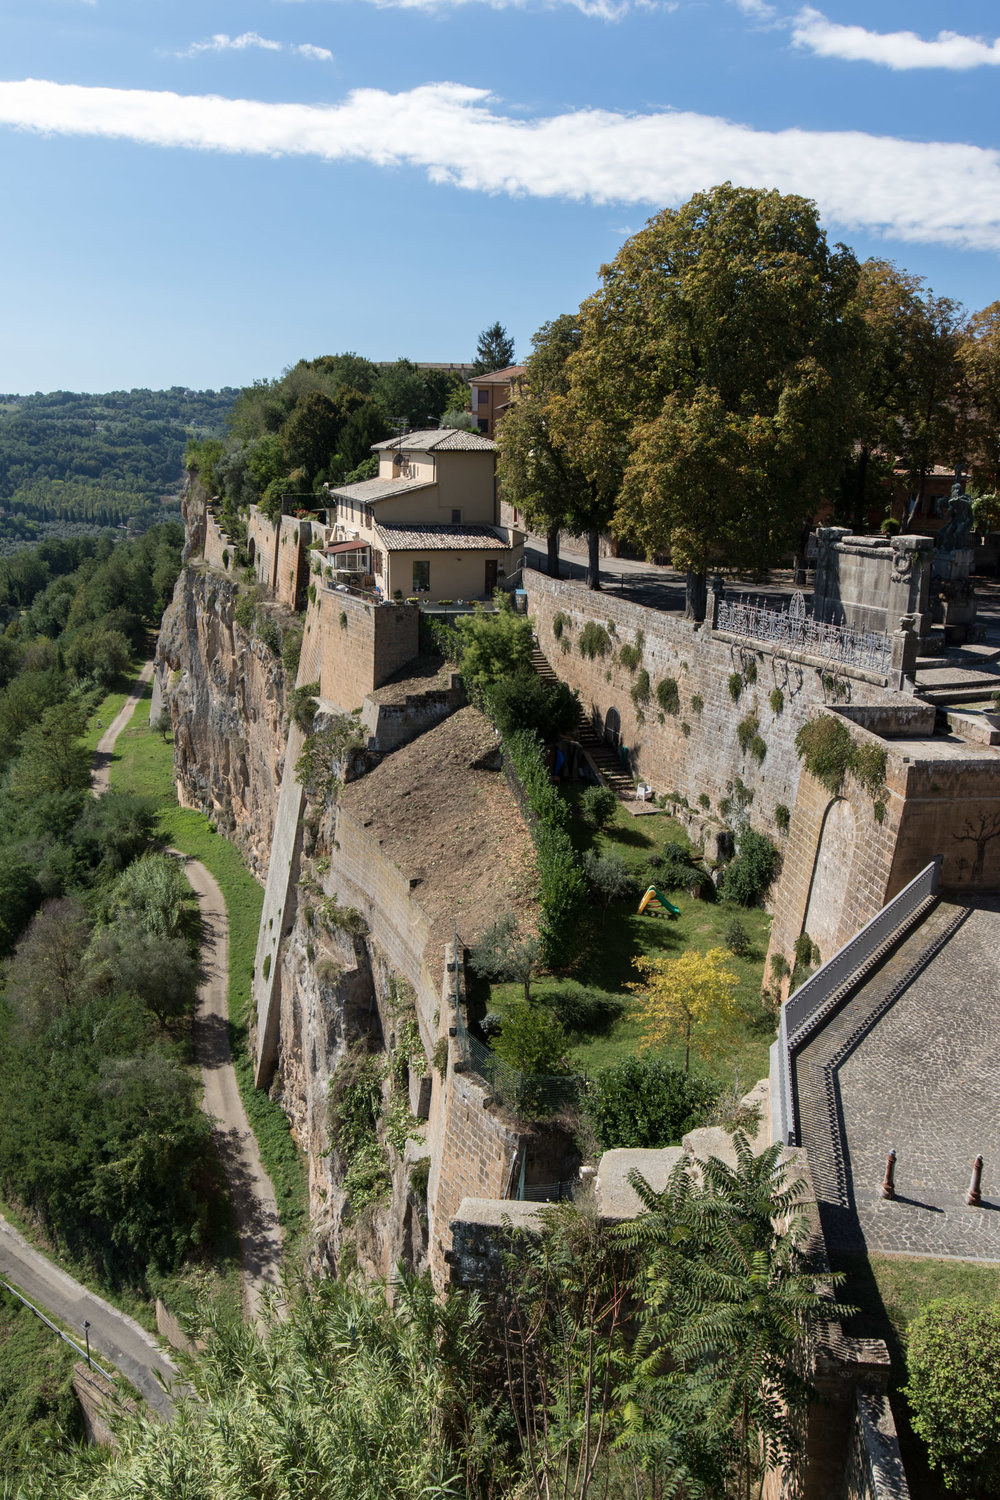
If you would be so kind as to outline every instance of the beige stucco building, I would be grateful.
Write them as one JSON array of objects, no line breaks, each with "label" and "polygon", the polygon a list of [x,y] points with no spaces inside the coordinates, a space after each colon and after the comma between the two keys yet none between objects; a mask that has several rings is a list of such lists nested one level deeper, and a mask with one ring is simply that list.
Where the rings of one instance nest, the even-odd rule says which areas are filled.
[{"label": "beige stucco building", "polygon": [[512,527],[500,526],[495,470],[496,445],[489,439],[461,429],[445,428],[411,433],[373,446],[380,462],[377,478],[331,488],[328,518],[334,529],[327,549],[327,566],[337,572],[338,562],[349,571],[370,575],[383,596],[424,600],[488,598],[503,579],[522,565],[524,535]]},{"label": "beige stucco building", "polygon": [[525,365],[514,365],[485,374],[472,376],[470,380],[472,413],[476,420],[480,433],[489,438],[495,438],[497,423],[510,402],[526,370]]}]

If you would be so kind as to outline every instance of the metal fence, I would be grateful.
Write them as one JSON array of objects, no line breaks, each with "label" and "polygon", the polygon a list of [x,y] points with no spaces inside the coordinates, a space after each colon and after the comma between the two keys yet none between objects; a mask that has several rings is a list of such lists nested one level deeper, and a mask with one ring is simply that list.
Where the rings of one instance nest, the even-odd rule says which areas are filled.
[{"label": "metal fence", "polygon": [[456,1031],[462,1056],[468,1067],[487,1082],[500,1102],[521,1119],[536,1120],[574,1111],[580,1106],[586,1086],[586,1080],[578,1075],[546,1075],[525,1073],[506,1064],[491,1050],[470,1033],[459,1013]]},{"label": "metal fence", "polygon": [[719,600],[713,628],[747,639],[885,675],[891,668],[891,642],[887,633],[862,630],[818,620],[807,614],[803,594],[797,593],[786,609],[776,609],[745,597],[737,601]]},{"label": "metal fence", "polygon": [[935,859],[824,965],[798,988],[781,1009],[778,1040],[771,1047],[772,1138],[788,1145],[797,1145],[799,1134],[793,1075],[793,1057],[839,1005],[847,991],[886,945],[900,938],[926,902],[937,894],[941,857]]}]

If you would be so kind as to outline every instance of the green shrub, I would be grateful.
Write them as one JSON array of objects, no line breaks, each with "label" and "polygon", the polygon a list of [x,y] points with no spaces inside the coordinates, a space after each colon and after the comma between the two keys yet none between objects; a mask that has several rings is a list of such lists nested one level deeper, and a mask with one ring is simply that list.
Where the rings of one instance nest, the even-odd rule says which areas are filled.
[{"label": "green shrub", "polygon": [[504,738],[504,759],[522,787],[536,852],[542,914],[540,933],[545,960],[550,966],[561,967],[575,955],[577,933],[586,898],[586,883],[567,830],[570,814],[568,806],[551,784],[540,741],[531,731],[518,731]]},{"label": "green shrub", "polygon": [[756,661],[750,660],[745,665],[743,674],[744,680],[747,685],[753,685],[757,680],[758,670]]},{"label": "green shrub", "polygon": [[580,715],[579,695],[562,682],[550,682],[529,671],[506,677],[488,686],[483,692],[483,704],[488,715],[504,736],[520,730],[535,730],[542,740],[547,741],[568,730],[577,723]]},{"label": "green shrub", "polygon": [[819,779],[832,795],[840,795],[846,773],[851,772],[876,801],[884,783],[887,760],[886,751],[880,746],[868,743],[856,745],[844,723],[830,715],[821,715],[801,726],[796,736],[796,748],[807,770]]},{"label": "green shrub", "polygon": [[750,953],[752,946],[750,937],[745,926],[739,918],[734,918],[727,925],[724,936],[724,940],[729,951],[738,957],[745,957]]},{"label": "green shrub", "polygon": [[842,721],[829,715],[821,715],[801,726],[795,737],[796,749],[806,769],[818,779],[833,796],[839,795],[846,774],[850,766],[853,744],[850,734]]},{"label": "green shrub", "polygon": [[650,697],[651,687],[648,671],[641,669],[638,673],[634,684],[631,689],[630,695],[635,706],[648,703]]},{"label": "green shrub", "polygon": [[659,1149],[679,1143],[684,1134],[700,1125],[714,1102],[719,1087],[712,1082],[686,1073],[668,1062],[631,1057],[598,1072],[586,1096],[585,1109],[602,1149]]},{"label": "green shrub", "polygon": [[259,612],[256,624],[256,632],[259,638],[277,658],[282,655],[282,637],[280,629],[276,622],[268,615]]},{"label": "green shrub", "polygon": [[720,890],[722,897],[747,907],[756,904],[766,892],[773,880],[779,863],[778,851],[768,838],[750,827],[745,827],[738,837],[736,855],[726,869]]},{"label": "green shrub", "polygon": [[500,1036],[493,1042],[493,1050],[499,1059],[512,1068],[530,1075],[564,1075],[570,1072],[564,1056],[567,1044],[566,1033],[559,1021],[545,1011],[520,1002],[505,1016]]},{"label": "green shrub", "polygon": [[736,672],[731,672],[728,678],[728,688],[731,699],[735,702],[738,702],[740,696],[744,685],[742,673]]},{"label": "green shrub", "polygon": [[759,719],[755,713],[749,713],[737,725],[737,738],[741,751],[746,753],[753,739],[757,735],[759,728]]},{"label": "green shrub", "polygon": [[233,610],[233,622],[242,629],[249,632],[253,629],[256,612],[256,606],[253,597],[248,594],[241,593]]},{"label": "green shrub", "polygon": [[611,638],[607,630],[597,622],[591,620],[586,623],[581,632],[578,643],[581,654],[588,659],[603,658],[611,648]]},{"label": "green shrub", "polygon": [[706,810],[710,808],[711,804],[709,796],[703,792],[699,794],[697,801],[700,807]]},{"label": "green shrub", "polygon": [[624,667],[634,673],[641,663],[644,644],[643,632],[638,631],[635,644],[624,643],[619,649],[619,660]]},{"label": "green shrub", "polygon": [[262,968],[262,974],[265,981],[269,978],[271,967],[271,955],[269,954],[264,957]]},{"label": "green shrub", "polygon": [[881,533],[886,536],[893,536],[899,533],[900,529],[900,522],[894,518],[888,517],[882,521],[880,528]]},{"label": "green shrub", "polygon": [[289,699],[289,711],[291,719],[305,734],[311,733],[314,719],[318,706],[317,699],[320,689],[319,680],[294,688]]},{"label": "green shrub", "polygon": [[782,803],[775,804],[774,813],[775,822],[780,832],[787,833],[790,825],[790,811],[788,807]]},{"label": "green shrub", "polygon": [[285,637],[281,650],[281,656],[287,679],[293,681],[298,669],[303,639],[303,634],[301,630],[293,630]]},{"label": "green shrub", "polygon": [[1000,1464],[1000,1305],[981,1305],[958,1297],[931,1301],[910,1324],[907,1357],[909,1380],[906,1390],[914,1431],[926,1442],[931,1467],[940,1473],[946,1488],[964,1496],[996,1497]]},{"label": "green shrub", "polygon": [[552,625],[552,632],[555,639],[560,641],[566,628],[572,625],[572,621],[571,616],[562,611],[557,611],[553,618]]},{"label": "green shrub", "polygon": [[537,1003],[549,1010],[568,1033],[579,1035],[596,1035],[606,1033],[624,1014],[624,1004],[621,999],[598,989],[585,986],[574,981],[566,981],[558,991],[551,991],[541,995]]},{"label": "green shrub", "polygon": [[609,788],[602,785],[588,785],[580,797],[580,808],[587,820],[600,830],[614,821],[618,800],[614,792]]},{"label": "green shrub", "polygon": [[[680,697],[677,681],[672,677],[666,677],[657,684],[656,696],[659,707],[664,714],[676,715],[680,708]],[[695,699],[692,697],[692,707],[695,708]]]},{"label": "green shrub", "polygon": [[790,974],[791,970],[788,961],[783,954],[777,953],[772,956],[770,964],[770,968],[772,980],[779,983]]},{"label": "green shrub", "polygon": [[533,646],[532,622],[525,616],[516,614],[507,595],[497,595],[498,609],[489,615],[478,605],[474,614],[460,617],[454,625],[461,642],[459,666],[467,691],[482,690],[504,678],[530,669]]},{"label": "green shrub", "polygon": [[691,707],[692,711],[700,715],[703,711],[704,705],[703,697],[699,694],[694,694],[691,699]]},{"label": "green shrub", "polygon": [[770,707],[776,716],[782,713],[784,706],[784,695],[781,687],[775,687],[771,692],[769,698]]},{"label": "green shrub", "polygon": [[749,745],[749,753],[758,763],[762,763],[766,756],[767,750],[766,742],[759,733],[753,736]]}]

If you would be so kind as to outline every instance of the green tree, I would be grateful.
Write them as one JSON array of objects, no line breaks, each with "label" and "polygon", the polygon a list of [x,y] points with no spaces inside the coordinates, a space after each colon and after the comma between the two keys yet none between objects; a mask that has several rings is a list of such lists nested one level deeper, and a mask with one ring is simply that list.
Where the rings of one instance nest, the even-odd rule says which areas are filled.
[{"label": "green tree", "polygon": [[681,1160],[663,1193],[656,1193],[638,1173],[631,1180],[647,1212],[621,1228],[622,1239],[639,1254],[644,1269],[634,1371],[627,1394],[628,1427],[624,1438],[649,1456],[664,1456],[673,1467],[686,1462],[713,1495],[749,1500],[766,1473],[793,1454],[801,1442],[798,1416],[809,1396],[808,1380],[801,1374],[808,1331],[845,1312],[829,1296],[807,1259],[808,1225],[804,1215],[805,1182],[790,1180],[779,1143],[756,1155],[739,1132],[733,1138],[734,1165],[713,1156],[706,1161]]},{"label": "green tree", "polygon": [[171,938],[189,934],[192,929],[192,893],[176,859],[168,855],[149,854],[128,866],[115,884],[110,903],[116,924],[127,930],[136,927],[149,936]]},{"label": "green tree", "polygon": [[7,785],[8,794],[16,802],[29,803],[51,793],[81,791],[89,787],[91,771],[90,754],[80,740],[86,726],[86,713],[79,703],[67,700],[43,710],[39,722],[25,731],[20,738],[20,754],[10,767]]},{"label": "green tree", "polygon": [[915,1318],[909,1328],[907,1359],[909,1378],[906,1390],[915,1431],[926,1443],[931,1467],[940,1472],[946,1488],[964,1496],[995,1497],[1000,1491],[1000,1312],[998,1305],[980,1306],[960,1298],[932,1300]]},{"label": "green tree", "polygon": [[476,359],[473,364],[473,373],[478,375],[489,373],[509,367],[514,361],[514,342],[503,326],[498,321],[480,333],[476,348]]},{"label": "green tree", "polygon": [[534,336],[524,375],[501,423],[498,438],[500,453],[498,472],[505,500],[522,511],[528,527],[546,533],[549,575],[559,577],[559,529],[578,526],[580,517],[588,513],[593,498],[590,479],[572,460],[570,446],[556,440],[551,422],[558,402],[565,397],[569,384],[567,360],[581,346],[581,319],[576,315],[563,315],[544,325]]},{"label": "green tree", "polygon": [[624,900],[634,893],[636,883],[634,873],[622,857],[613,853],[601,854],[593,850],[586,850],[583,857],[583,870],[587,881],[602,906],[602,926],[606,923],[608,908],[612,902]]},{"label": "green tree", "polygon": [[325,467],[330,457],[336,450],[342,419],[338,406],[330,397],[319,391],[313,391],[302,397],[281,429],[281,435],[287,467],[291,469],[301,468],[309,481]]},{"label": "green tree", "polygon": [[652,555],[669,551],[688,576],[687,613],[698,620],[704,616],[708,567],[729,564],[746,568],[773,563],[835,483],[842,469],[853,389],[854,354],[845,314],[857,267],[847,250],[830,251],[809,200],[726,184],[695,196],[678,210],[664,210],[628,241],[603,273],[603,287],[583,305],[583,343],[570,362],[570,388],[559,427],[604,505],[614,504],[614,528]]},{"label": "green tree", "polygon": [[506,677],[529,670],[533,645],[533,634],[531,620],[514,612],[509,596],[498,591],[496,613],[488,613],[478,606],[474,614],[458,617],[456,627],[461,639],[461,675],[468,691],[482,690]]},{"label": "green tree", "polygon": [[514,912],[506,911],[485,931],[471,950],[470,961],[474,970],[488,979],[502,983],[511,981],[522,984],[525,1003],[531,1003],[530,985],[541,958],[541,943],[536,935],[522,932]]},{"label": "green tree", "polygon": [[1000,302],[995,302],[970,318],[960,339],[959,356],[962,379],[962,395],[957,457],[962,458],[970,467],[974,481],[985,490],[995,493],[1000,485]]}]

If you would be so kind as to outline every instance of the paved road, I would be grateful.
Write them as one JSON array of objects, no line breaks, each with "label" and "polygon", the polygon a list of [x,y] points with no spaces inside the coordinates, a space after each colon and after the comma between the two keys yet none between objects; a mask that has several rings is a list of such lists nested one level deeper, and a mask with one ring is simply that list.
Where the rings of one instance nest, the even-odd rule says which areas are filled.
[{"label": "paved road", "polygon": [[92,778],[92,788],[95,796],[99,796],[109,789],[110,768],[117,737],[131,719],[137,704],[153,674],[154,663],[152,659],[144,664],[126,702],[99,741],[95,751]]},{"label": "paved road", "polygon": [[263,1288],[279,1284],[281,1254],[280,1222],[273,1187],[262,1164],[257,1143],[247,1119],[232,1064],[228,1030],[228,919],[222,891],[205,866],[176,850],[171,850],[183,863],[185,875],[198,897],[202,921],[201,955],[205,976],[199,990],[193,1033],[194,1055],[203,1072],[203,1108],[213,1121],[215,1140],[223,1163],[240,1236],[245,1307],[248,1317],[258,1321]]},{"label": "paved road", "polygon": [[28,1244],[7,1221],[0,1216],[0,1275],[54,1320],[60,1320],[80,1345],[85,1346],[84,1321],[90,1321],[89,1339],[95,1355],[102,1356],[126,1376],[155,1411],[168,1418],[175,1407],[168,1391],[172,1385],[183,1391],[184,1382],[176,1366],[160,1348],[155,1339],[135,1321],[81,1285]]}]

